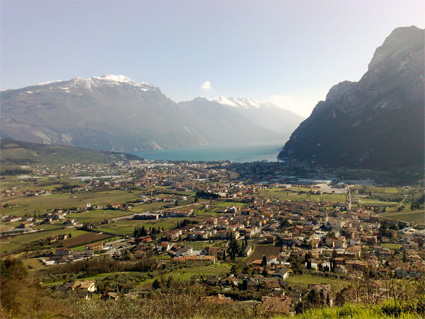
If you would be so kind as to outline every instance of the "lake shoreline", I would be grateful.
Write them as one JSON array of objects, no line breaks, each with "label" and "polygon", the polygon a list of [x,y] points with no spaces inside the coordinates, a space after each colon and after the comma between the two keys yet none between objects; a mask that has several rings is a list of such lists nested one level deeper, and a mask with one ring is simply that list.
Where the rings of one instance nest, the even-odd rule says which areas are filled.
[{"label": "lake shoreline", "polygon": [[279,153],[286,141],[273,141],[269,142],[261,142],[237,144],[215,144],[198,146],[181,148],[167,149],[152,151],[129,152],[131,154],[150,160],[164,160],[199,161],[213,161],[226,160],[239,163],[260,161],[277,162],[277,157]]}]

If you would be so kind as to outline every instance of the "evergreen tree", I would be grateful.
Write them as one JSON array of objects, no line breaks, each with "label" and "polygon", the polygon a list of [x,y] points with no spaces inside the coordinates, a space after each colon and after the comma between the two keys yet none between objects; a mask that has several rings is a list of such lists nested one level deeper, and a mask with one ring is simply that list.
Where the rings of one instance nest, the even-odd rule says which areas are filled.
[{"label": "evergreen tree", "polygon": [[227,250],[227,251],[231,257],[231,260],[234,261],[236,256],[240,251],[240,246],[238,241],[234,239],[232,239]]},{"label": "evergreen tree", "polygon": [[267,258],[264,254],[263,256],[261,265],[263,266],[267,266]]},{"label": "evergreen tree", "polygon": [[336,262],[335,257],[336,259],[337,255],[335,248],[332,253],[332,256],[330,260],[331,267],[331,271],[334,272],[336,268]]}]

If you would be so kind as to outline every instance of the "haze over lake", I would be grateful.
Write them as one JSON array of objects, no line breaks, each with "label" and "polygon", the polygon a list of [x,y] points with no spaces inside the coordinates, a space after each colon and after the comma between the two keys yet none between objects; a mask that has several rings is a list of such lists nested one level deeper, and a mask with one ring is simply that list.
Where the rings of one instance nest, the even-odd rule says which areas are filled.
[{"label": "haze over lake", "polygon": [[277,162],[277,156],[285,142],[286,141],[274,141],[272,142],[264,142],[237,144],[215,145],[208,145],[193,147],[173,149],[168,149],[145,152],[130,152],[133,154],[149,160],[177,160],[200,161],[207,161],[228,160],[234,162],[247,162],[262,161]]}]

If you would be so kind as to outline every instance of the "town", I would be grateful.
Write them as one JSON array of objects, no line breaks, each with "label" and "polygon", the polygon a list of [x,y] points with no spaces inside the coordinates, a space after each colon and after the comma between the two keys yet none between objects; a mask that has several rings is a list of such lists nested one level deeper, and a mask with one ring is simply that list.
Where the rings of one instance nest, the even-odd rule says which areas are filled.
[{"label": "town", "polygon": [[422,288],[425,271],[425,231],[423,191],[420,185],[394,187],[377,185],[374,180],[344,180],[322,171],[314,171],[307,177],[296,177],[300,167],[289,169],[284,163],[172,162],[132,160],[105,164],[72,164],[51,166],[21,167],[27,174],[2,176],[1,241],[2,259],[15,257],[52,292],[75,298],[90,299],[106,299],[145,298],[151,291],[172,289],[185,283],[195,283],[203,288],[201,303],[218,305],[240,303],[248,307],[256,307],[266,314],[294,314],[313,307],[342,305],[346,302],[379,302],[394,298],[395,290],[404,288],[402,298]]}]

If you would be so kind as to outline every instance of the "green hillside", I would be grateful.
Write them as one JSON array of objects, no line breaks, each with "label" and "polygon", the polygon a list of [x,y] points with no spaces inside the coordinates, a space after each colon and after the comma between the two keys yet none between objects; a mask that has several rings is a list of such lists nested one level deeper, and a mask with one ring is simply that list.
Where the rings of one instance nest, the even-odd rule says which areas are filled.
[{"label": "green hillside", "polygon": [[42,164],[47,165],[64,164],[81,163],[85,164],[90,163],[104,163],[121,160],[141,159],[136,156],[128,154],[108,152],[96,151],[61,145],[48,145],[25,142],[1,138],[1,161],[2,173],[6,173],[11,170],[24,165]]}]

